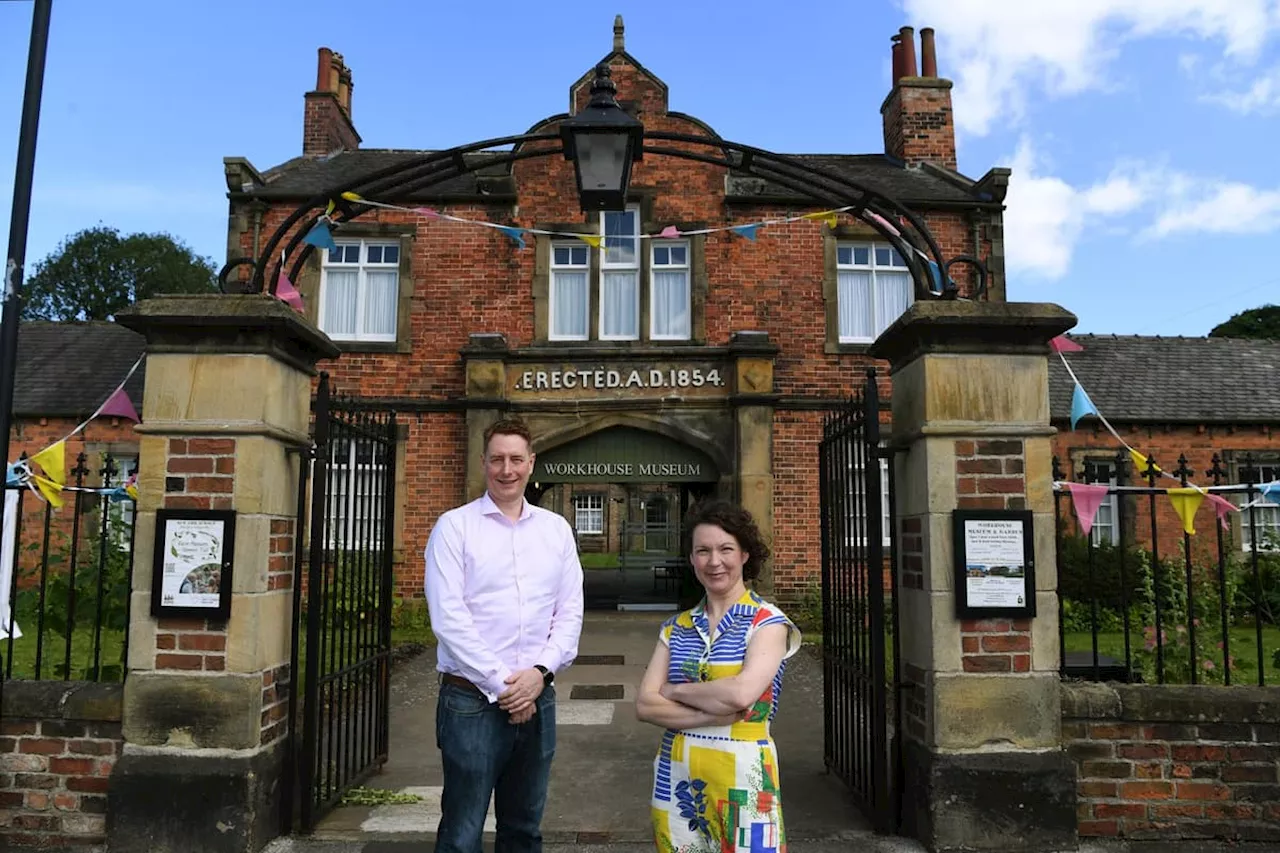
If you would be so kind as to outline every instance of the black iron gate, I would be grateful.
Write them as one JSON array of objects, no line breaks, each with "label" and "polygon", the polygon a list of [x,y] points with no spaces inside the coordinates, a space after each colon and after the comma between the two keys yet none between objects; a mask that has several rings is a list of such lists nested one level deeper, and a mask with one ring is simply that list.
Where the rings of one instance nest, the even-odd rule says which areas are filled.
[{"label": "black iron gate", "polygon": [[[880,447],[879,402],[874,368],[868,370],[865,388],[842,409],[827,414],[819,449],[822,561],[824,704],[824,756],[827,769],[842,778],[877,832],[896,832],[900,810],[898,745],[897,690],[890,688],[899,666],[896,618],[885,619],[888,611],[896,614],[896,608],[886,607],[886,565],[893,566],[891,456]],[[896,598],[895,572],[889,570],[890,598]]]},{"label": "black iron gate", "polygon": [[394,529],[396,422],[394,411],[361,409],[333,397],[329,377],[322,372],[315,400],[311,465],[304,464],[299,489],[292,668],[295,674],[290,700],[290,752],[284,793],[283,831],[295,830],[295,808],[299,819],[296,828],[307,833],[353,787],[378,770],[387,759]]}]

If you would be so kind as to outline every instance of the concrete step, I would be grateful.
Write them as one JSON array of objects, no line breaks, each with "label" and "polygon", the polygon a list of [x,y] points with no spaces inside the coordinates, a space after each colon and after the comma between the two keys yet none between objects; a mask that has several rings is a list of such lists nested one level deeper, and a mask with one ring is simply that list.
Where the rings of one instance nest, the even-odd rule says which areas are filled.
[{"label": "concrete step", "polygon": [[[427,838],[366,840],[368,839],[328,840],[294,837],[277,840],[267,847],[265,853],[425,853],[432,850],[434,840]],[[925,848],[913,841],[901,838],[875,836],[871,833],[851,832],[832,839],[788,841],[788,853],[847,853],[854,850],[860,853],[924,853]],[[574,843],[552,842],[548,839],[543,846],[544,853],[652,853],[654,847],[652,841],[603,841],[586,839]],[[493,853],[493,840],[488,838],[484,845],[484,853]]]}]

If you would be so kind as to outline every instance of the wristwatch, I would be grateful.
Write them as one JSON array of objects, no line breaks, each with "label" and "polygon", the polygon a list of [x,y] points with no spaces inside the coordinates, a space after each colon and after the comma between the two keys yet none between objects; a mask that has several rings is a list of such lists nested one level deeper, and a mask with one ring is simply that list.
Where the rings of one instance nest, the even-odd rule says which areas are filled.
[{"label": "wristwatch", "polygon": [[554,682],[554,674],[544,666],[540,665],[535,665],[535,668],[542,673],[544,682],[544,687],[552,686]]}]

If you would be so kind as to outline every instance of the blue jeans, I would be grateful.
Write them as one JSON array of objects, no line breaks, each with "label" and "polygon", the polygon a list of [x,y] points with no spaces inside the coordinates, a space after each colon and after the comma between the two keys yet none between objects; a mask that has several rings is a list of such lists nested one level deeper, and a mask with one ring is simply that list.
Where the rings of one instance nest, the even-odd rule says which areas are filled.
[{"label": "blue jeans", "polygon": [[536,701],[537,711],[529,721],[515,726],[509,722],[509,714],[479,694],[451,684],[441,684],[437,708],[437,744],[442,753],[444,784],[435,853],[481,853],[484,821],[493,795],[497,828],[495,853],[539,853],[542,849],[541,822],[555,747],[555,689],[547,687]]}]

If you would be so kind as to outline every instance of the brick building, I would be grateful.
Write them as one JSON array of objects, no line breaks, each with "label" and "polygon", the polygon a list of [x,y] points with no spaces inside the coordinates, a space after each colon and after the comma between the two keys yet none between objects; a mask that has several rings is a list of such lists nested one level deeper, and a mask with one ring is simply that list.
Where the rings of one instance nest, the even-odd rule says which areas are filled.
[{"label": "brick building", "polygon": [[[1245,339],[1078,335],[1071,337],[1085,349],[1065,356],[1095,405],[1127,443],[1151,459],[1164,471],[1177,474],[1180,458],[1185,456],[1191,484],[1213,485],[1214,456],[1218,457],[1221,484],[1280,480],[1280,342]],[[1070,420],[1073,382],[1057,357],[1050,360],[1050,388],[1055,452],[1063,479],[1143,485],[1122,447],[1095,417],[1085,417],[1072,430]],[[1122,536],[1126,542],[1151,543],[1151,501],[1145,496],[1111,496],[1100,508],[1092,534],[1094,540],[1116,544]],[[1167,498],[1155,500],[1159,551],[1164,555],[1180,554],[1182,527]],[[1198,512],[1192,545],[1212,557],[1217,549],[1212,508],[1204,504]],[[1280,506],[1256,508],[1252,518],[1258,537],[1280,536]],[[1233,512],[1227,545],[1238,550],[1250,547],[1251,527]],[[1178,484],[1163,477],[1155,484],[1163,489]],[[1063,497],[1063,512],[1070,515],[1069,500]]]},{"label": "brick building", "polygon": [[[483,153],[466,156],[480,168],[433,190],[402,193],[394,201],[488,222],[608,237],[603,248],[530,234],[523,250],[499,231],[388,210],[374,211],[336,229],[337,250],[314,253],[296,280],[308,316],[342,347],[343,355],[325,365],[342,393],[397,409],[405,426],[398,462],[398,586],[404,595],[421,595],[420,553],[438,515],[482,491],[479,434],[502,412],[524,416],[539,437],[533,496],[566,513],[589,547],[617,548],[590,538],[617,530],[607,508],[627,509],[627,524],[658,520],[652,497],[666,496],[664,523],[674,524],[692,500],[712,492],[739,498],[756,513],[773,542],[772,572],[762,583],[781,600],[802,596],[819,573],[817,446],[823,416],[861,382],[870,343],[914,298],[905,263],[867,224],[843,213],[834,228],[815,220],[761,230],[754,241],[724,232],[673,239],[637,239],[675,225],[681,232],[829,209],[782,186],[701,163],[650,154],[634,166],[627,211],[587,215],[579,211],[571,163],[546,156],[485,168]],[[1001,209],[1009,170],[994,168],[976,180],[957,173],[949,81],[937,76],[932,32],[924,30],[919,71],[912,32],[895,49],[895,82],[881,105],[885,151],[860,154],[802,154],[797,157],[892,196],[924,217],[946,255],[975,254],[990,267],[986,299],[1005,299]],[[230,208],[229,257],[256,257],[265,239],[298,205],[353,178],[406,161],[423,152],[364,148],[352,110],[353,74],[339,54],[321,48],[316,90],[306,93],[302,156],[262,171],[238,156],[224,160]],[[621,103],[651,130],[714,134],[709,122],[674,111],[667,85],[628,52],[619,18],[607,62]],[[552,131],[565,116],[512,112],[511,130]],[[570,113],[584,108],[595,63],[584,62],[584,75],[569,84]],[[952,273],[963,295],[975,286],[958,266]],[[552,103],[554,81],[532,82]],[[609,580],[588,572],[588,590]],[[379,466],[381,461],[353,458],[350,464]]]}]

